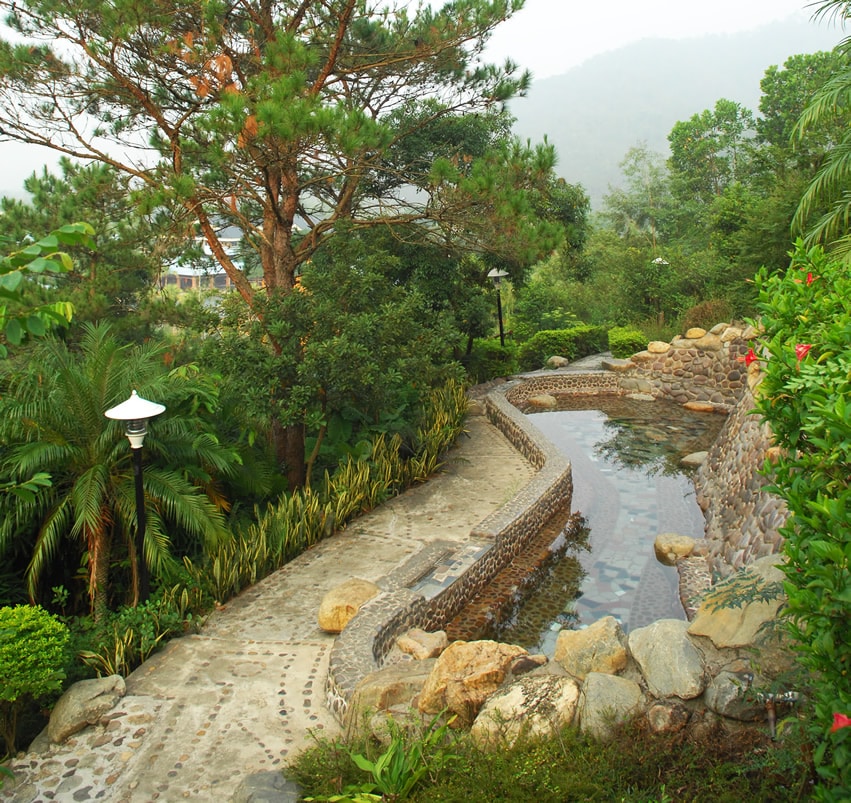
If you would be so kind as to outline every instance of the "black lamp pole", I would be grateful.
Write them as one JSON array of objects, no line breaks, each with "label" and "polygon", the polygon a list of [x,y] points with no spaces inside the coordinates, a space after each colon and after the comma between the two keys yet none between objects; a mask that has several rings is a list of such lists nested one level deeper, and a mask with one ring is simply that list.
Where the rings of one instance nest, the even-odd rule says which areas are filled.
[{"label": "black lamp pole", "polygon": [[148,568],[145,556],[145,541],[146,521],[142,458],[142,447],[147,431],[146,423],[148,419],[165,411],[165,406],[142,398],[133,390],[129,399],[105,412],[107,418],[125,422],[125,434],[129,440],[133,457],[137,520],[137,530],[134,544],[137,564],[137,605],[147,601],[150,589]]},{"label": "black lamp pole", "polygon": [[503,320],[500,287],[501,289],[501,279],[509,275],[508,272],[495,268],[488,272],[487,276],[492,279],[496,291],[497,303],[498,321],[501,347],[505,347],[505,342]]},{"label": "black lamp pole", "polygon": [[136,546],[138,582],[138,602],[141,604],[148,600],[150,590],[149,581],[149,574],[144,552],[146,524],[146,514],[143,482],[142,449],[140,444],[139,448],[130,446],[133,453],[137,522],[137,529],[135,542]]}]

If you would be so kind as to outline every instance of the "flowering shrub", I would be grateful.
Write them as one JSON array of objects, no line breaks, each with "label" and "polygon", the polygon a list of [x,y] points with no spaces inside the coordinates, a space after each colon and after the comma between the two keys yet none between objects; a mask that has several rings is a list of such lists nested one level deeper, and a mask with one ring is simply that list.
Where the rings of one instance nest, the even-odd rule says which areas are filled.
[{"label": "flowering shrub", "polygon": [[851,800],[851,730],[834,725],[851,710],[851,468],[851,272],[846,264],[831,261],[819,247],[807,252],[799,242],[786,275],[770,275],[764,270],[756,278],[763,331],[759,351],[764,374],[757,398],[757,411],[769,422],[782,454],[775,464],[767,465],[775,492],[784,498],[791,515],[782,531],[788,563],[784,566],[792,631],[801,648],[801,661],[813,677],[815,710],[812,732],[816,745],[815,764],[821,781],[816,795],[823,800]]}]

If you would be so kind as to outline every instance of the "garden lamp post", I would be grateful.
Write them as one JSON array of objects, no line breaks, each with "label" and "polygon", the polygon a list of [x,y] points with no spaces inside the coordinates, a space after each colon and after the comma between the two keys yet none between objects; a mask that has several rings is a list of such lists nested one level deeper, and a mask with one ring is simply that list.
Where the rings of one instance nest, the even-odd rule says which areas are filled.
[{"label": "garden lamp post", "polygon": [[506,271],[496,268],[489,270],[487,275],[493,282],[496,292],[499,329],[501,346],[504,347],[505,343],[502,310],[500,289],[501,285],[501,280],[505,277],[509,275]]},{"label": "garden lamp post", "polygon": [[166,410],[164,405],[149,401],[141,397],[133,390],[129,399],[103,413],[108,418],[126,422],[125,434],[129,441],[133,453],[137,516],[136,550],[138,582],[138,604],[144,603],[148,599],[149,589],[148,569],[144,554],[145,522],[145,507],[142,470],[142,447],[147,430],[146,423],[148,419],[160,414]]}]

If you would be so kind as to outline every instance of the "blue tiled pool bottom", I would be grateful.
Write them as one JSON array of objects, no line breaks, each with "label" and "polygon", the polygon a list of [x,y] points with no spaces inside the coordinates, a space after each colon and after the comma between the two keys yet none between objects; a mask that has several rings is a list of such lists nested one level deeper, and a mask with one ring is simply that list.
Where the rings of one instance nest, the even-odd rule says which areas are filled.
[{"label": "blue tiled pool bottom", "polygon": [[[597,409],[572,409],[533,414],[532,420],[536,427],[572,461],[574,487],[573,510],[582,514],[590,528],[589,550],[576,553],[585,574],[568,606],[540,633],[515,632],[510,625],[500,631],[499,638],[552,655],[561,621],[568,620],[581,628],[607,615],[614,616],[627,631],[662,618],[685,618],[679,599],[677,569],[658,564],[652,547],[658,533],[673,532],[698,538],[703,537],[704,519],[696,502],[692,481],[679,470],[679,460],[686,454],[710,448],[724,419],[716,414],[697,414],[663,402],[617,400],[613,404],[594,399]],[[531,595],[520,606],[551,606],[551,602]],[[517,614],[516,621],[530,618]]]}]

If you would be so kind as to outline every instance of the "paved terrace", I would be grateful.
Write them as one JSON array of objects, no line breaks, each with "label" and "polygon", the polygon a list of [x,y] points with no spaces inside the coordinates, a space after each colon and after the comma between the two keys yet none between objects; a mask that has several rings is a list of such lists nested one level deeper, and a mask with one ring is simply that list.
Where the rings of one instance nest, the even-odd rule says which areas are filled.
[{"label": "paved terrace", "polygon": [[[387,576],[403,564],[409,567],[418,554],[438,554],[446,544],[475,555],[478,546],[469,534],[473,527],[511,499],[534,475],[530,465],[483,415],[468,418],[468,432],[449,455],[445,468],[434,478],[351,523],[347,529],[320,543],[210,616],[200,633],[175,640],[127,678],[127,696],[100,722],[41,754],[31,753],[12,762],[18,781],[0,792],[0,799],[24,803],[47,801],[228,801],[243,776],[284,767],[292,755],[311,741],[311,734],[336,735],[339,726],[325,703],[325,685],[333,638],[317,626],[317,611],[325,591],[354,576],[388,587]],[[432,575],[448,585],[464,567],[450,565]]]}]

